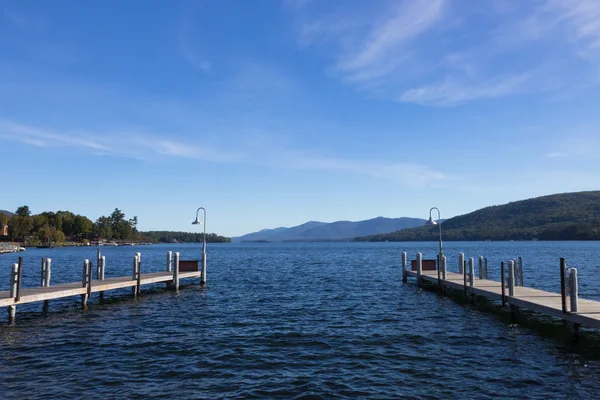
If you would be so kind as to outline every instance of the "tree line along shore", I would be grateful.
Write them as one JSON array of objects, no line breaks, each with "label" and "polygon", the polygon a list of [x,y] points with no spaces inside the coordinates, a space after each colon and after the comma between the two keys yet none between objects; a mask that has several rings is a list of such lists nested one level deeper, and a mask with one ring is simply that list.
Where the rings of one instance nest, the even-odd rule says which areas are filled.
[{"label": "tree line along shore", "polygon": [[[45,212],[38,214],[33,214],[27,205],[18,208],[14,213],[0,212],[0,241],[21,243],[26,246],[60,245],[86,245],[92,242],[100,243],[105,242],[138,244],[143,243],[195,243],[203,241],[203,233],[160,231],[139,232],[137,228],[138,221],[137,217],[127,218],[124,212],[117,208],[109,215],[99,217],[95,222],[84,216],[75,214],[69,211]],[[213,243],[229,243],[232,239],[212,233],[206,233],[206,242]]]}]

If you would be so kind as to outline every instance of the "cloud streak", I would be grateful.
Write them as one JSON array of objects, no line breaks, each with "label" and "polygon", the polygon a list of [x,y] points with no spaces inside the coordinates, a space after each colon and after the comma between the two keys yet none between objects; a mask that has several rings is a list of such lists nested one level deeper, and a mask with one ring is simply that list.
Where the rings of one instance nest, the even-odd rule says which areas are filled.
[{"label": "cloud streak", "polygon": [[325,11],[315,1],[295,12],[300,21],[299,36],[302,44],[322,48],[332,55],[329,70],[331,75],[372,95],[397,101],[429,106],[455,106],[480,99],[492,99],[510,96],[554,91],[557,95],[574,89],[600,85],[600,2],[593,0],[554,0],[512,3],[501,7],[492,2],[469,6],[465,3],[442,0],[417,1],[375,1],[370,9],[362,9],[352,4],[339,5]]},{"label": "cloud streak", "polygon": [[319,155],[318,152],[295,150],[263,142],[253,144],[243,143],[243,147],[235,149],[233,145],[225,146],[210,146],[164,138],[156,135],[121,132],[104,134],[84,132],[70,133],[57,133],[56,131],[0,120],[0,138],[50,150],[59,147],[71,147],[85,149],[98,156],[114,156],[145,160],[156,160],[156,156],[168,158],[181,158],[206,162],[256,166],[269,168],[340,173],[349,173],[368,176],[395,181],[411,187],[423,188],[442,180],[453,179],[453,177],[422,165],[407,163],[391,163],[357,160],[349,161],[339,158]]}]

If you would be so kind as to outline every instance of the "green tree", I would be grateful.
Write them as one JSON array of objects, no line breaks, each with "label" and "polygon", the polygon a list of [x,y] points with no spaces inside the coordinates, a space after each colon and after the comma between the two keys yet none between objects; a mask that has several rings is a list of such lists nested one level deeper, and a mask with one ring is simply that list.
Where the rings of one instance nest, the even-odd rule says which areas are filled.
[{"label": "green tree", "polygon": [[22,217],[27,217],[31,216],[31,212],[28,206],[26,205],[25,205],[18,208],[17,209],[15,213],[19,216]]}]

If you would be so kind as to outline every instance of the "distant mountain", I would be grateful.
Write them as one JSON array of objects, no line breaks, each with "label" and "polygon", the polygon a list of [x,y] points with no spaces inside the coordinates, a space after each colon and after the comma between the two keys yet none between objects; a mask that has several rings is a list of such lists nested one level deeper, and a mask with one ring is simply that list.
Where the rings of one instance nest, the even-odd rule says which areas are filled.
[{"label": "distant mountain", "polygon": [[4,210],[0,210],[0,214],[4,214],[8,216],[8,217],[12,217],[14,214],[14,213]]},{"label": "distant mountain", "polygon": [[[503,205],[487,207],[467,214],[448,219],[442,225],[443,240],[600,240],[600,191],[581,192],[557,194],[513,202]],[[439,227],[430,225],[388,233],[355,238],[356,241],[434,241],[439,239]]]},{"label": "distant mountain", "polygon": [[403,218],[390,218],[378,217],[373,219],[355,222],[347,221],[340,221],[329,223],[315,221],[311,221],[300,225],[288,228],[282,227],[271,229],[264,229],[258,232],[251,233],[231,239],[236,242],[243,241],[305,241],[336,240],[349,239],[358,236],[379,234],[422,225],[427,221],[423,219],[402,217]]}]

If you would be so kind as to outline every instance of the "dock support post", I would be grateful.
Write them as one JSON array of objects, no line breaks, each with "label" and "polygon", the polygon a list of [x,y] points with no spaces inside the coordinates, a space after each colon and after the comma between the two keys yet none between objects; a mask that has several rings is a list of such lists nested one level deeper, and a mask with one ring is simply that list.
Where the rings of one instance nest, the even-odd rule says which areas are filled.
[{"label": "dock support post", "polygon": [[483,279],[483,263],[484,261],[483,256],[479,256],[478,261],[478,273],[479,279]]},{"label": "dock support post", "polygon": [[505,306],[506,302],[505,291],[505,266],[504,262],[501,262],[501,294],[502,306]]},{"label": "dock support post", "polygon": [[[105,256],[101,256],[99,260],[99,264],[98,269],[99,272],[97,278],[98,280],[103,281],[105,278],[105,266],[106,260]],[[100,300],[104,300],[104,293],[102,290],[99,294]]]},{"label": "dock support post", "polygon": [[407,281],[407,254],[406,252],[402,252],[402,282],[406,283]]},{"label": "dock support post", "polygon": [[474,286],[474,258],[469,258],[469,286],[472,287]]},{"label": "dock support post", "polygon": [[508,283],[509,289],[509,295],[510,297],[514,297],[515,293],[515,261],[511,259],[508,263],[509,273]]},{"label": "dock support post", "polygon": [[570,294],[570,308],[572,313],[578,313],[578,287],[577,268],[569,268],[569,272]]},{"label": "dock support post", "polygon": [[40,278],[40,287],[44,287],[45,281],[45,273],[46,261],[45,257],[42,257],[41,261]]},{"label": "dock support post", "polygon": [[136,292],[136,296],[139,296],[141,291],[141,255],[140,253],[136,253],[138,254],[137,259],[137,273]]},{"label": "dock support post", "polygon": [[522,258],[520,255],[518,258],[518,270],[520,286],[524,286],[523,269],[523,265]]},{"label": "dock support post", "polygon": [[172,272],[172,251],[168,251],[167,253],[166,270],[168,272]]},{"label": "dock support post", "polygon": [[464,295],[466,296],[468,292],[467,285],[467,265],[466,261],[463,261],[463,266],[462,270],[463,274],[463,281]]},{"label": "dock support post", "polygon": [[484,279],[488,280],[488,259],[486,258],[484,258]]},{"label": "dock support post", "polygon": [[416,256],[417,272],[417,285],[421,285],[422,281],[422,253],[418,252]]},{"label": "dock support post", "polygon": [[561,294],[562,312],[565,313],[567,312],[566,297],[566,284],[565,280],[566,266],[566,259],[564,258],[560,258],[560,274]]},{"label": "dock support post", "polygon": [[[10,298],[16,298],[18,281],[19,273],[19,263],[14,263],[11,268],[10,281]],[[14,321],[16,316],[16,305],[8,305],[8,321],[11,325]]]},{"label": "dock support post", "polygon": [[[45,287],[50,287],[51,277],[51,259],[47,258],[48,259],[44,259],[44,263],[42,281],[42,286]],[[44,300],[43,307],[43,312],[47,312],[49,307],[49,300]]]},{"label": "dock support post", "polygon": [[447,279],[447,266],[446,261],[447,263],[446,257],[444,254],[442,257],[442,279],[445,280]]},{"label": "dock support post", "polygon": [[459,274],[463,274],[464,268],[464,253],[459,253],[458,258],[458,272]]},{"label": "dock support post", "polygon": [[[90,269],[89,266],[90,263],[88,259],[83,260],[82,273],[82,287],[88,287],[88,281],[91,277],[88,274]],[[82,309],[86,309],[87,307],[87,303],[88,297],[87,290],[86,293],[81,295],[82,305]]]},{"label": "dock support post", "polygon": [[132,286],[132,294],[134,298],[136,298],[138,293],[137,289],[138,271],[139,260],[138,255],[133,256],[132,273],[132,280],[136,280],[136,286]]},{"label": "dock support post", "polygon": [[180,256],[179,252],[175,252],[174,255],[174,262],[173,283],[174,287],[177,291],[179,288],[179,258]]},{"label": "dock support post", "polygon": [[438,287],[441,287],[441,254],[438,254],[436,258],[437,270],[437,281]]},{"label": "dock support post", "polygon": [[15,302],[21,301],[20,300],[20,295],[22,283],[23,265],[23,261],[22,257],[19,257],[18,260],[17,282],[16,285]]}]

